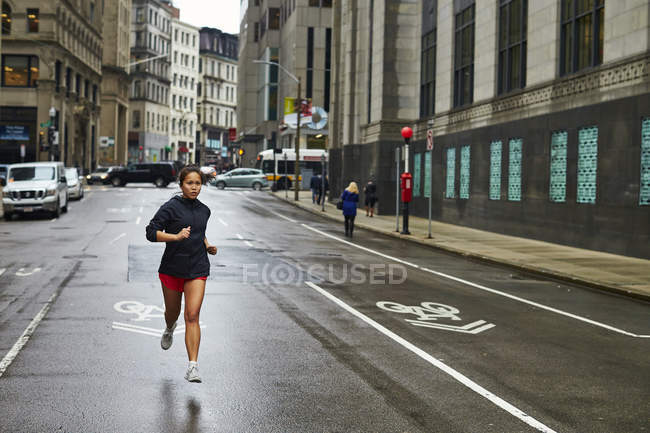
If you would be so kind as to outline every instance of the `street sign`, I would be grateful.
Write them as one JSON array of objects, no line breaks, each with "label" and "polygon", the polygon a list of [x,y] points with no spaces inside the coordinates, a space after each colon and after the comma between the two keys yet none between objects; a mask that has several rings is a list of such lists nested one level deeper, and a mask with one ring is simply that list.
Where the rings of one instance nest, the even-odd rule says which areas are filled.
[{"label": "street sign", "polygon": [[42,128],[46,128],[51,126],[52,124],[51,125],[51,120],[46,121],[48,122],[40,123],[40,127]]},{"label": "street sign", "polygon": [[55,145],[59,145],[59,133],[58,131],[54,131],[53,136],[53,140],[52,144]]},{"label": "street sign", "polygon": [[429,151],[433,150],[433,130],[431,129],[430,128],[427,132],[427,151]]}]

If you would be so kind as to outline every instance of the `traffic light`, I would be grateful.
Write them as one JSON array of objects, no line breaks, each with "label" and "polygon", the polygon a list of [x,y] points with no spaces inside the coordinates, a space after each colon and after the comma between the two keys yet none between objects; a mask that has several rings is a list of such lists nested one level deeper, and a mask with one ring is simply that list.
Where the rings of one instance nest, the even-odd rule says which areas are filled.
[{"label": "traffic light", "polygon": [[245,154],[245,150],[242,148],[241,147],[238,151],[238,155],[241,156],[243,156]]},{"label": "traffic light", "polygon": [[55,130],[53,126],[50,126],[48,129],[48,145],[53,145],[55,140]]},{"label": "traffic light", "polygon": [[45,135],[44,131],[39,131],[39,147],[41,152],[47,151],[49,147],[49,146],[46,145],[45,140]]}]

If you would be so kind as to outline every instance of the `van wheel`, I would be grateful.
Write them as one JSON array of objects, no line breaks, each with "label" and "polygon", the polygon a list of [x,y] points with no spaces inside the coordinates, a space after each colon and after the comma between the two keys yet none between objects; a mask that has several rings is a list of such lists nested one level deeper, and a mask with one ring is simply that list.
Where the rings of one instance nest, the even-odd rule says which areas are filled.
[{"label": "van wheel", "polygon": [[56,207],[54,211],[52,212],[52,216],[55,218],[59,218],[61,214],[60,202],[57,199]]},{"label": "van wheel", "polygon": [[223,190],[224,189],[226,185],[225,182],[221,181],[219,181],[218,183],[217,181],[216,187],[221,190]]},{"label": "van wheel", "polygon": [[252,188],[257,191],[260,191],[262,188],[262,184],[259,182],[255,182],[254,184],[253,182]]},{"label": "van wheel", "polygon": [[4,219],[7,221],[11,221],[13,217],[13,214],[8,212],[5,212],[4,215]]},{"label": "van wheel", "polygon": [[120,178],[119,177],[115,177],[111,179],[111,183],[113,187],[118,187],[122,185],[122,182]]},{"label": "van wheel", "polygon": [[162,188],[166,186],[164,179],[161,177],[159,177],[155,179],[154,183],[156,187]]}]

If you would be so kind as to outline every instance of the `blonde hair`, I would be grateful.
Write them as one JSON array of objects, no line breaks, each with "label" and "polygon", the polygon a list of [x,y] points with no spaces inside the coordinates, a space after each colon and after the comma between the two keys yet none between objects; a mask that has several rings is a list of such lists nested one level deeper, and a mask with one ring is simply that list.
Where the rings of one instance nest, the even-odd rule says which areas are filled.
[{"label": "blonde hair", "polygon": [[350,192],[358,194],[359,192],[357,184],[354,182],[350,182],[349,186],[345,189]]}]

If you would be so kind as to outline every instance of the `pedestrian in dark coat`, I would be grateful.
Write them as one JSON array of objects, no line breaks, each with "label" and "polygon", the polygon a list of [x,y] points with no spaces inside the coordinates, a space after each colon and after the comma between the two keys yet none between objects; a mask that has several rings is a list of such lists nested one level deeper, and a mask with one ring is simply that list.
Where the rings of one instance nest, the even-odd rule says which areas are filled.
[{"label": "pedestrian in dark coat", "polygon": [[209,273],[210,265],[207,254],[217,254],[217,248],[209,243],[205,235],[208,220],[210,216],[210,209],[197,199],[206,178],[197,166],[190,166],[180,171],[179,180],[182,195],[174,197],[161,206],[146,228],[146,238],[152,242],[166,242],[166,247],[158,270],[162,288],[165,306],[164,316],[167,326],[161,337],[161,346],[165,351],[171,347],[174,333],[181,308],[182,297],[185,297],[184,319],[185,323],[185,341],[189,362],[185,379],[191,382],[201,382],[197,363],[201,332],[199,324],[199,315],[205,291],[206,280]]},{"label": "pedestrian in dark coat", "polygon": [[345,235],[348,237],[353,237],[354,223],[357,211],[357,204],[359,200],[359,193],[357,185],[355,182],[351,182],[347,188],[346,188],[341,196],[341,200],[343,203],[342,210],[345,221]]},{"label": "pedestrian in dark coat", "polygon": [[329,177],[325,176],[324,181],[324,192],[323,189],[323,181],[322,177],[320,178],[319,191],[317,202],[320,206],[322,200],[324,200],[326,195],[329,190],[329,185],[328,178]]},{"label": "pedestrian in dark coat", "polygon": [[373,217],[374,211],[374,207],[377,201],[377,192],[376,185],[372,179],[368,181],[368,182],[364,188],[365,204],[366,216]]},{"label": "pedestrian in dark coat", "polygon": [[317,199],[320,195],[319,190],[320,192],[321,186],[321,180],[320,176],[316,175],[311,177],[310,183],[310,187],[312,194],[312,203],[316,203]]}]

